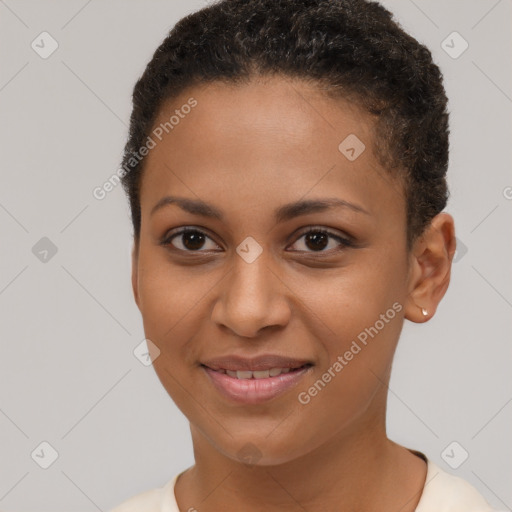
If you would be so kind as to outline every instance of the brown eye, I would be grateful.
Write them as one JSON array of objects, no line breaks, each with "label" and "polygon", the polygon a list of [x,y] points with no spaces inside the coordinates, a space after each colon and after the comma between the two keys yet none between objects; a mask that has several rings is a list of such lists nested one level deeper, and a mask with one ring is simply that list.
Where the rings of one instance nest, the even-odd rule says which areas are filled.
[{"label": "brown eye", "polygon": [[[303,244],[306,248],[305,252],[329,252],[339,250],[354,244],[351,241],[327,230],[319,228],[311,228],[301,235],[298,240],[304,238],[304,242]],[[333,240],[338,243],[331,243],[329,248],[329,240]]]},{"label": "brown eye", "polygon": [[[171,245],[178,250],[186,252],[204,252],[200,250],[202,249],[206,251],[213,250],[219,247],[214,241],[203,232],[198,229],[183,229],[168,236],[162,243],[164,245]],[[208,245],[207,240],[211,241],[210,247],[203,247]]]},{"label": "brown eye", "polygon": [[305,243],[310,249],[315,250],[322,250],[328,245],[329,239],[329,235],[324,232],[312,232],[305,235]]}]

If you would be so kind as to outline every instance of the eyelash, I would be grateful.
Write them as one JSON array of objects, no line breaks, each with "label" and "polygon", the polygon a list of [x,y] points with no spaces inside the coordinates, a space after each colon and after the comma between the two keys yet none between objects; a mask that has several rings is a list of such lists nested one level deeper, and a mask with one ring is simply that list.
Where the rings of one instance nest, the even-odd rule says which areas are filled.
[{"label": "eyelash", "polygon": [[[313,233],[320,233],[325,234],[339,242],[341,246],[335,249],[315,251],[298,251],[298,252],[314,254],[327,254],[332,255],[332,253],[341,251],[348,247],[354,247],[355,243],[351,240],[334,233],[327,229],[313,226],[308,228],[305,232],[300,233],[296,241],[308,234]],[[207,233],[199,229],[191,227],[186,227],[173,232],[168,233],[160,243],[164,246],[169,248],[174,251],[185,253],[194,253],[198,254],[212,252],[210,251],[198,250],[196,251],[180,249],[172,246],[171,242],[175,238],[186,233],[199,233],[212,240],[213,240]]]}]

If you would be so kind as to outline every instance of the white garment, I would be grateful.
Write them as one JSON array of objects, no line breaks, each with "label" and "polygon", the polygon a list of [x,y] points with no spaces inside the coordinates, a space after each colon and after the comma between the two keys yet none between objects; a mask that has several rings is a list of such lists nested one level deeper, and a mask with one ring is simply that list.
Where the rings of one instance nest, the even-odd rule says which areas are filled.
[{"label": "white garment", "polygon": [[[415,512],[493,512],[493,510],[480,493],[466,481],[459,477],[449,474],[427,459],[427,473],[425,483],[421,497]],[[143,492],[123,502],[108,512],[180,512],[175,498],[174,489],[179,474],[162,487]]]}]

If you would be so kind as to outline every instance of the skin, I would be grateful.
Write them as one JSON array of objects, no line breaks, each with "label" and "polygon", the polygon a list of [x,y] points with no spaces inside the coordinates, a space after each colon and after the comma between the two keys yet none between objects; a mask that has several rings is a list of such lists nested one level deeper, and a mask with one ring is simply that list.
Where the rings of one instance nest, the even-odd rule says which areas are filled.
[{"label": "skin", "polygon": [[[439,213],[408,253],[406,249],[406,204],[401,185],[381,168],[372,150],[374,120],[349,101],[326,98],[317,88],[299,80],[276,76],[252,80],[244,85],[211,84],[196,86],[163,106],[155,127],[193,96],[199,104],[147,155],[141,189],[141,234],[133,249],[132,283],[135,299],[142,315],[146,335],[161,351],[152,364],[161,382],[190,423],[196,463],[177,479],[175,494],[180,510],[219,511],[338,510],[341,502],[346,510],[414,511],[425,483],[426,465],[423,460],[387,438],[385,427],[386,400],[392,360],[404,320],[421,323],[431,318],[448,287],[455,242],[453,217],[446,213]],[[217,392],[198,363],[206,359],[231,354],[252,357],[265,352],[310,360],[314,365],[297,387],[261,405],[234,404]],[[366,328],[371,326],[397,302],[403,308],[306,406],[297,399],[298,392],[307,391]],[[367,214],[344,207],[299,216],[278,224],[274,219],[274,209],[296,200],[335,197],[361,206]],[[223,212],[223,221],[188,213],[173,203],[151,213],[152,208],[166,194],[207,201]],[[354,239],[354,246],[344,246],[332,237],[324,249],[307,242],[304,232],[311,225]],[[198,228],[207,236],[195,251],[188,249],[181,234],[165,246],[160,243],[171,230],[187,226]],[[349,134],[355,134],[367,147],[355,161],[349,161],[337,148]],[[235,250],[250,235],[263,248],[259,258],[248,264]],[[250,444],[256,454],[252,464],[244,464],[239,455]]]}]

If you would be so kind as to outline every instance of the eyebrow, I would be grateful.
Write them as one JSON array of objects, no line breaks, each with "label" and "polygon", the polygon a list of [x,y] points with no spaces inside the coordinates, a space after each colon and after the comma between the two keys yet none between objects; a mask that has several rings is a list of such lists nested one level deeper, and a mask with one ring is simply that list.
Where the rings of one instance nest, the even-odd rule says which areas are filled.
[{"label": "eyebrow", "polygon": [[[284,222],[299,216],[314,213],[321,212],[338,207],[348,208],[356,212],[370,215],[370,213],[361,206],[338,198],[326,198],[322,199],[302,200],[295,202],[286,204],[276,209],[274,215],[276,223]],[[220,221],[224,220],[224,215],[221,210],[212,205],[201,200],[192,199],[173,196],[165,196],[157,202],[150,212],[150,217],[157,211],[169,205],[175,204],[183,210],[192,214],[215,219]]]}]

